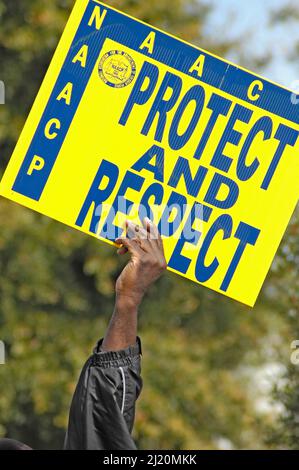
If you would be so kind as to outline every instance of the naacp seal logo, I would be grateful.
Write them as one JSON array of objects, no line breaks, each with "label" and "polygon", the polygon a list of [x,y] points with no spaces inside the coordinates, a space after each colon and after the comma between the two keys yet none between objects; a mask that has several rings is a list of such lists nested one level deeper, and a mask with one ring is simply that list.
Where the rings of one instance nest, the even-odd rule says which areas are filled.
[{"label": "naacp seal logo", "polygon": [[115,88],[122,88],[128,86],[133,80],[136,74],[136,66],[135,62],[130,55],[123,51],[113,50],[106,53],[102,58],[99,64],[99,69],[98,69],[100,78],[108,85]]}]

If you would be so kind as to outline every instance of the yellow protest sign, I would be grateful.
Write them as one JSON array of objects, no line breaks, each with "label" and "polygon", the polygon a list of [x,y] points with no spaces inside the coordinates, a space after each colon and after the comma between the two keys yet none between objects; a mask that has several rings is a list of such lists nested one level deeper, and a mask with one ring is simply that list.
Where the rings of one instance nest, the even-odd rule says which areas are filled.
[{"label": "yellow protest sign", "polygon": [[290,91],[202,50],[94,0],[81,0],[76,3],[59,45],[1,183],[0,191],[3,196],[111,244],[122,233],[125,217],[138,223],[147,215],[158,225],[164,241],[168,269],[253,307],[297,201],[299,173],[298,152],[299,113]]}]

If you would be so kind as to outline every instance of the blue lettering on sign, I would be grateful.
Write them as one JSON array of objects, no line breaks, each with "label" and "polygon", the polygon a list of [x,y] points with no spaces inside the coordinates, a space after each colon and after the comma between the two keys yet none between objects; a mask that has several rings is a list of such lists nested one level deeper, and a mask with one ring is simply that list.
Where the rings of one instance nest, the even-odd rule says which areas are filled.
[{"label": "blue lettering on sign", "polygon": [[[148,134],[156,116],[158,115],[158,122],[155,134],[155,140],[161,143],[166,124],[167,118],[167,114],[174,106],[177,101],[181,91],[182,87],[182,79],[176,75],[169,72],[167,72],[160,87],[151,110],[143,127],[141,133],[146,136]],[[170,88],[171,92],[170,96],[167,100],[165,96]]]},{"label": "blue lettering on sign", "polygon": [[[149,100],[152,95],[157,83],[159,75],[159,71],[158,67],[146,61],[145,61],[136,81],[125,108],[119,121],[119,124],[125,126],[133,108],[136,104],[139,105],[144,105]],[[146,88],[142,90],[146,81],[148,83]]]},{"label": "blue lettering on sign", "polygon": [[[97,232],[97,227],[101,216],[102,210],[101,210],[103,202],[107,200],[114,188],[117,182],[119,174],[119,170],[118,167],[109,161],[103,160],[100,166],[92,184],[76,221],[76,226],[82,227],[91,207],[93,207],[93,212],[91,222],[89,229],[90,232],[96,234]],[[100,186],[104,178],[108,178],[107,186],[103,189],[99,189]]]},{"label": "blue lettering on sign", "polygon": [[[106,220],[101,232],[101,237],[108,238],[113,241],[121,236],[125,228],[117,226],[113,224],[116,214],[120,212],[128,216],[133,207],[133,201],[126,199],[125,195],[128,189],[132,189],[139,192],[141,189],[145,180],[146,179],[130,171],[128,171],[125,176],[121,184],[116,197],[111,207],[111,209]],[[109,237],[110,236],[106,234],[113,234],[113,236]]]},{"label": "blue lettering on sign", "polygon": [[[153,173],[155,180],[163,182],[164,180],[164,149],[154,144],[132,167],[132,169],[139,172],[143,170],[147,170]],[[155,164],[150,163],[155,157]]]},{"label": "blue lettering on sign", "polygon": [[223,291],[227,291],[230,283],[239,263],[246,247],[249,244],[253,246],[255,245],[260,233],[260,230],[247,224],[241,221],[234,236],[235,238],[240,240],[240,241],[228,270],[220,288]]},{"label": "blue lettering on sign", "polygon": [[157,205],[161,205],[163,200],[164,192],[163,187],[158,183],[152,183],[147,189],[144,193],[141,199],[138,214],[141,221],[146,217],[153,221],[153,212],[151,208],[153,204]]},{"label": "blue lettering on sign", "polygon": [[[38,201],[41,196],[49,177],[78,107],[105,39],[105,34],[102,28],[98,30],[92,25],[87,25],[96,7],[91,1],[87,7],[64,63],[47,105],[16,179],[12,189],[17,192],[34,200]],[[45,130],[47,123],[52,119],[57,119],[63,124],[55,139],[50,140],[45,135]],[[88,60],[85,68],[80,67],[80,62],[73,63],[72,60],[80,50],[85,43],[89,47]],[[58,101],[57,99],[63,92],[65,90],[64,96]],[[104,23],[109,24],[106,20],[107,16],[104,19]],[[35,159],[39,165],[34,165]]]},{"label": "blue lettering on sign", "polygon": [[210,246],[218,232],[223,232],[223,240],[230,238],[232,230],[233,222],[231,216],[223,214],[214,222],[208,231],[205,237],[198,256],[195,269],[195,273],[196,277],[199,282],[205,282],[210,279],[215,272],[219,265],[219,261],[216,256],[213,261],[207,267],[205,264],[205,259]]},{"label": "blue lettering on sign", "polygon": [[254,112],[238,104],[235,107],[226,127],[218,146],[214,155],[211,161],[211,165],[220,170],[226,172],[228,172],[232,163],[232,159],[224,154],[224,149],[227,143],[230,143],[236,146],[238,145],[241,139],[242,135],[239,131],[235,130],[234,127],[237,121],[248,123],[253,113]]},{"label": "blue lettering on sign", "polygon": [[208,109],[211,109],[212,113],[210,117],[209,121],[205,129],[201,139],[194,155],[194,158],[200,159],[210,137],[213,131],[218,120],[219,116],[227,116],[228,113],[233,102],[214,93],[211,97],[209,102],[207,106]]},{"label": "blue lettering on sign", "polygon": [[262,117],[256,122],[250,131],[245,141],[239,156],[237,164],[237,175],[240,181],[246,181],[251,178],[258,168],[260,164],[258,158],[255,158],[250,165],[246,165],[246,158],[249,150],[254,140],[259,133],[263,133],[264,137],[264,140],[268,140],[271,138],[273,126],[272,120],[268,117]]},{"label": "blue lettering on sign", "polygon": [[202,234],[202,233],[192,227],[196,219],[204,222],[208,222],[210,217],[212,213],[212,209],[209,207],[201,204],[195,201],[186,223],[188,229],[187,234],[185,229],[183,230],[171,256],[168,266],[182,273],[186,274],[192,260],[181,254],[185,244],[188,242],[196,246]]}]

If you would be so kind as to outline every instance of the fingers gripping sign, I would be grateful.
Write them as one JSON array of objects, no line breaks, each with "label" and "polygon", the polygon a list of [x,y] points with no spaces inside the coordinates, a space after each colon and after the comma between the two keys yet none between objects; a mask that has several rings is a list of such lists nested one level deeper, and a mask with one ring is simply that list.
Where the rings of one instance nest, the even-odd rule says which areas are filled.
[{"label": "fingers gripping sign", "polygon": [[130,221],[126,221],[127,236],[116,240],[116,243],[122,246],[118,250],[118,254],[122,255],[129,251],[131,256],[130,260],[118,278],[116,284],[116,294],[135,298],[136,302],[140,303],[145,293],[148,289],[161,275],[167,266],[164,253],[163,242],[156,226],[146,217],[143,221],[143,228]]}]

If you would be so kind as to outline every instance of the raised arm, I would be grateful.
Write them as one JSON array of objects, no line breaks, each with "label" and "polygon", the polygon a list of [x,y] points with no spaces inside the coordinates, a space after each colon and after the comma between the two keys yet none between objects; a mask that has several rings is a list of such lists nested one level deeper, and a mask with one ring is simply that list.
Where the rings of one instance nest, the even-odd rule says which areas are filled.
[{"label": "raised arm", "polygon": [[131,435],[135,414],[135,403],[141,391],[142,386],[140,356],[141,358],[141,345],[140,340],[137,336],[137,325],[138,309],[143,298],[150,285],[158,279],[166,267],[162,240],[157,229],[149,220],[145,218],[142,228],[130,222],[127,223],[127,237],[116,240],[117,244],[121,245],[118,251],[119,256],[130,252],[130,259],[116,282],[116,293],[115,308],[106,333],[104,339],[99,341],[92,356],[87,361],[81,373],[71,405],[68,429],[65,442],[65,449],[89,449],[98,450],[137,449]]}]

